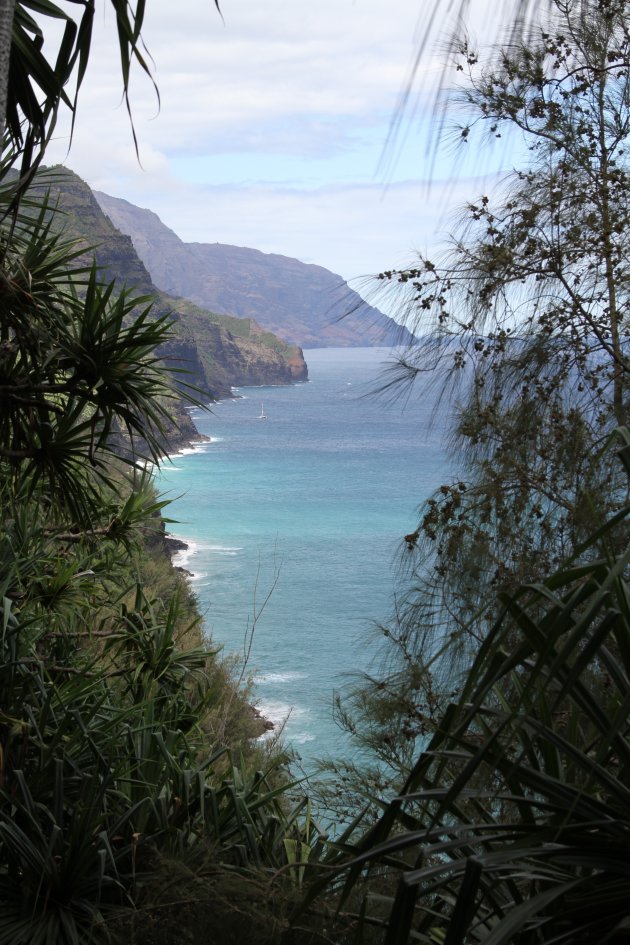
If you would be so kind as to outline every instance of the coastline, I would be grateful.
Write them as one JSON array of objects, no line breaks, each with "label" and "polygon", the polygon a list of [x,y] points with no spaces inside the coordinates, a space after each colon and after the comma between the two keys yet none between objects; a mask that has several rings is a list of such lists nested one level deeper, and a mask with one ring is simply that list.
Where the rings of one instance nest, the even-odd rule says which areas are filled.
[{"label": "coastline", "polygon": [[[184,576],[190,585],[196,579],[202,578],[204,574],[194,572],[187,567],[190,560],[197,554],[198,548],[195,542],[189,541],[168,532],[164,531],[163,536],[164,547],[173,568]],[[249,702],[249,710],[257,730],[255,737],[257,739],[268,735],[276,730],[276,724],[264,715],[258,707]],[[198,451],[192,445],[185,450],[187,454]],[[205,437],[203,442],[212,442],[212,437]],[[184,450],[180,450],[177,455],[183,455]]]},{"label": "coastline", "polygon": [[193,572],[183,566],[175,563],[175,559],[176,555],[188,551],[189,547],[188,543],[181,539],[169,533],[165,532],[164,539],[166,550],[171,562],[172,567],[189,578],[194,576]]},{"label": "coastline", "polygon": [[[166,527],[190,546],[174,556],[174,564],[194,573],[186,582],[198,598],[209,636],[224,645],[224,655],[243,660],[243,640],[256,603],[254,587],[259,605],[273,581],[276,565],[281,565],[281,579],[257,628],[248,668],[251,678],[250,701],[279,728],[285,720],[283,742],[302,757],[304,765],[315,765],[322,752],[346,750],[334,719],[333,694],[344,684],[343,673],[362,669],[370,657],[371,640],[364,639],[363,626],[388,619],[389,587],[383,577],[398,538],[408,532],[409,485],[418,475],[423,489],[425,470],[434,460],[433,438],[419,448],[417,426],[424,435],[425,395],[417,416],[400,416],[399,407],[377,408],[363,394],[378,376],[389,351],[336,349],[312,353],[311,383],[265,390],[245,386],[209,413],[193,410],[191,415],[201,432],[216,436],[221,442],[196,446],[208,456],[173,457],[173,473],[167,463],[159,486],[175,501],[164,515],[181,521]],[[391,484],[390,442],[408,482]],[[257,422],[261,399],[269,422]],[[367,522],[365,507],[372,511]]]}]

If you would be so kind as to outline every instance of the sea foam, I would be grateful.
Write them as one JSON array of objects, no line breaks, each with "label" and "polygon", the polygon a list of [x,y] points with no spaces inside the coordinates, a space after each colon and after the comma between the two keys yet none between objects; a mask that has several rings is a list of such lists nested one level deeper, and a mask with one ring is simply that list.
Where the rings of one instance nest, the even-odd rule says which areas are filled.
[{"label": "sea foam", "polygon": [[267,673],[256,677],[255,682],[260,685],[269,684],[280,684],[308,678],[308,674],[303,672],[295,671],[290,671],[283,673]]}]

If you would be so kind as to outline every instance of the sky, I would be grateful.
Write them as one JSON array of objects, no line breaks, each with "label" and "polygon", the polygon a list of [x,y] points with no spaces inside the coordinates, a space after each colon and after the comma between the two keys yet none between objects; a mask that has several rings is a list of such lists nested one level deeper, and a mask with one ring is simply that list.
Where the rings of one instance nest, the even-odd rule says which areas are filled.
[{"label": "sky", "polygon": [[[60,120],[45,162],[67,164],[94,188],[152,210],[184,241],[223,242],[290,256],[331,269],[368,297],[372,274],[413,263],[416,252],[432,253],[441,245],[456,208],[485,189],[484,166],[443,149],[436,155],[434,97],[445,57],[435,48],[452,30],[454,12],[444,0],[429,48],[416,72],[410,106],[402,113],[400,106],[426,26],[426,4],[418,0],[221,0],[221,16],[211,0],[148,0],[144,35],[161,101],[144,74],[136,68],[131,85],[131,100],[139,150],[138,160],[121,91],[114,22],[107,0],[101,0],[88,74],[81,92],[73,140],[69,153],[69,121]],[[391,123],[403,117],[392,142]],[[482,13],[472,23],[485,27]]]}]

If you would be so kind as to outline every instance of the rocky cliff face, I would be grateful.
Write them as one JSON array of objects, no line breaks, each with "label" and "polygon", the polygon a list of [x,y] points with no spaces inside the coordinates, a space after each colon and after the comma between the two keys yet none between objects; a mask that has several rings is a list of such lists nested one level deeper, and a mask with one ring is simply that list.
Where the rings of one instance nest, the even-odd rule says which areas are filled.
[{"label": "rocky cliff face", "polygon": [[96,198],[105,212],[119,229],[130,236],[137,251],[158,286],[167,292],[184,297],[211,310],[254,319],[260,325],[291,343],[306,347],[387,345],[411,340],[410,334],[366,302],[346,285],[341,277],[319,266],[305,264],[294,258],[262,253],[258,250],[215,243],[185,243],[151,211],[139,208],[123,200],[95,191]]},{"label": "rocky cliff face", "polygon": [[230,396],[231,386],[285,385],[308,380],[307,367],[300,349],[283,354],[244,338],[238,339],[238,343],[228,330],[216,324],[210,323],[203,328],[203,339],[201,343],[186,338],[186,332],[179,333],[177,324],[175,328],[175,338],[161,349],[161,354],[166,364],[177,369],[184,368],[187,373],[184,381],[204,391],[212,399]]},{"label": "rocky cliff face", "polygon": [[[179,299],[171,298],[154,285],[129,236],[120,232],[103,212],[88,185],[66,168],[55,167],[39,173],[36,186],[41,191],[49,189],[61,208],[64,229],[68,235],[86,244],[86,260],[94,257],[107,279],[116,279],[117,284],[154,297],[156,316],[171,312],[173,320],[173,339],[160,350],[165,363],[187,371],[184,381],[203,390],[210,399],[229,396],[231,386],[287,384],[308,379],[308,372],[301,350],[264,331],[252,321],[217,315]],[[188,415],[182,414],[182,423]]]},{"label": "rocky cliff face", "polygon": [[54,225],[62,229],[67,236],[86,245],[86,252],[79,262],[89,263],[93,257],[102,268],[104,278],[109,281],[115,279],[121,287],[133,288],[137,293],[155,294],[157,290],[148,271],[135,250],[130,237],[116,229],[100,207],[88,185],[72,172],[62,167],[53,167],[40,172],[31,188],[31,192],[50,192],[52,200],[59,206],[61,213],[53,219]]}]

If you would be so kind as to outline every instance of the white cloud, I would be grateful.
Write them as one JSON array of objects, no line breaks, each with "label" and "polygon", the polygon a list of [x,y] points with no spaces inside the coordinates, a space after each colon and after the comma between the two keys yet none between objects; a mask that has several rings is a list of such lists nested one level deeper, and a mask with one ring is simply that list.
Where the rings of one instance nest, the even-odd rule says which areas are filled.
[{"label": "white cloud", "polygon": [[[145,40],[155,62],[155,76],[162,97],[159,115],[151,83],[136,69],[130,91],[142,166],[136,162],[126,110],[120,102],[120,79],[108,3],[99,22],[88,75],[81,97],[73,147],[67,159],[63,125],[48,158],[64,161],[94,187],[152,209],[185,240],[229,242],[293,256],[328,267],[350,279],[407,261],[414,246],[423,249],[435,245],[447,187],[436,184],[430,193],[421,181],[431,164],[417,135],[412,134],[387,188],[375,177],[376,165],[398,100],[407,83],[419,40],[420,0],[276,0],[222,0],[223,22],[210,0],[153,0],[147,6]],[[440,64],[426,56],[417,93],[420,112],[431,103]]]},{"label": "white cloud", "polygon": [[[414,48],[413,32],[417,16],[417,0],[396,0],[387,10],[381,2],[325,0],[313,5],[309,0],[266,0],[236,0],[224,4],[225,26],[207,0],[183,0],[175,5],[169,0],[153,0],[147,10],[146,43],[156,63],[155,74],[163,104],[158,121],[148,124],[156,113],[156,101],[150,84],[138,69],[132,84],[133,111],[143,138],[175,148],[233,150],[235,145],[247,148],[259,138],[251,129],[267,134],[270,150],[274,150],[274,125],[283,126],[290,122],[298,129],[310,123],[316,136],[319,118],[342,118],[347,126],[373,125],[375,116],[388,121],[408,71]],[[80,135],[105,121],[110,134],[126,133],[124,109],[115,110],[121,97],[118,67],[112,41],[113,26],[110,15],[99,27],[80,110]]]}]

